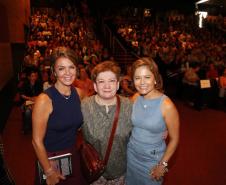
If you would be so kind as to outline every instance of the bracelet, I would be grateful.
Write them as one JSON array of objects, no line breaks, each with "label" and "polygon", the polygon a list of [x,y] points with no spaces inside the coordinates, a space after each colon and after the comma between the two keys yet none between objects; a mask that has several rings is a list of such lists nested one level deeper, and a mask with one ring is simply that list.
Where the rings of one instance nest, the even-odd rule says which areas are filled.
[{"label": "bracelet", "polygon": [[163,167],[168,167],[168,163],[164,161],[163,161],[158,164],[165,166]]},{"label": "bracelet", "polygon": [[54,172],[53,168],[51,166],[49,169],[45,171],[45,173],[46,177],[47,177],[51,176]]},{"label": "bracelet", "polygon": [[163,161],[164,162],[159,162],[158,166],[159,165],[160,165],[164,167],[164,173],[167,172],[168,172],[168,167],[167,169],[168,163]]}]

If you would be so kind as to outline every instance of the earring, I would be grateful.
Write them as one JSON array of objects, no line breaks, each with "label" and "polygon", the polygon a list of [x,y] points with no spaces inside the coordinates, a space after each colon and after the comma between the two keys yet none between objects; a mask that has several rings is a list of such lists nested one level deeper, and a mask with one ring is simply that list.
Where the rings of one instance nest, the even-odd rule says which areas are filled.
[{"label": "earring", "polygon": [[154,84],[156,85],[157,83],[155,80]]}]

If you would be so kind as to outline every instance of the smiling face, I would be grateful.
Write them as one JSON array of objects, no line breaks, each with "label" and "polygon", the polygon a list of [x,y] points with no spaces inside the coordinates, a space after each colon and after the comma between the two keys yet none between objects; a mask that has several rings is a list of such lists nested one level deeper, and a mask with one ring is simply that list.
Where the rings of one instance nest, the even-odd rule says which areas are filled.
[{"label": "smiling face", "polygon": [[115,74],[111,71],[106,71],[98,74],[96,80],[94,84],[94,88],[98,95],[102,100],[110,100],[114,98],[119,87],[119,83]]},{"label": "smiling face", "polygon": [[147,66],[144,65],[137,68],[134,73],[134,83],[135,87],[140,94],[144,96],[147,96],[153,92],[154,89],[155,91],[155,79],[154,75]]},{"label": "smiling face", "polygon": [[59,83],[66,86],[70,86],[73,82],[75,80],[76,74],[76,67],[74,63],[70,60],[69,59],[64,57],[61,57],[57,59],[54,66],[54,70],[57,80],[58,85]]}]

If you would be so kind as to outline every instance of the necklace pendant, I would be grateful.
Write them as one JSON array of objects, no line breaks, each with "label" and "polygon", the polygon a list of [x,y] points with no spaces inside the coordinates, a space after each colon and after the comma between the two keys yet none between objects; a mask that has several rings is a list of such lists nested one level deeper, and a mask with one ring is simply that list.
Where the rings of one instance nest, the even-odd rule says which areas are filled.
[{"label": "necklace pendant", "polygon": [[63,98],[67,100],[70,99],[71,95],[67,96],[62,94]]}]

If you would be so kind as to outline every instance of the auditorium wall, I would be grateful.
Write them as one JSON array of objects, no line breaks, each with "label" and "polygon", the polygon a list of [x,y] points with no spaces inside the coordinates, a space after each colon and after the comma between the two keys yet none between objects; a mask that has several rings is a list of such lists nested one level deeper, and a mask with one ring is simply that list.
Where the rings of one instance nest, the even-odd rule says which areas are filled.
[{"label": "auditorium wall", "polygon": [[0,26],[1,30],[0,39],[0,90],[8,83],[13,76],[14,74],[13,65],[14,61],[12,59],[12,47],[11,49],[12,44],[23,43],[24,43],[24,25],[27,25],[29,20],[30,10],[30,1],[28,0],[1,0],[0,3]]},{"label": "auditorium wall", "polygon": [[19,68],[21,60],[22,61],[24,54],[24,46],[25,42],[24,33],[24,25],[28,24],[30,12],[30,0],[0,0],[0,26],[1,30],[0,37],[0,104],[1,108],[0,115],[0,133],[2,133],[6,124],[9,115],[13,104],[13,98],[15,94],[16,90],[16,78]]}]

